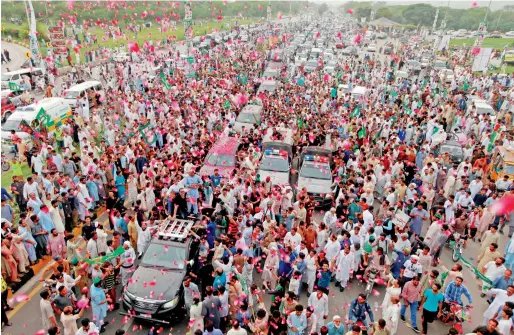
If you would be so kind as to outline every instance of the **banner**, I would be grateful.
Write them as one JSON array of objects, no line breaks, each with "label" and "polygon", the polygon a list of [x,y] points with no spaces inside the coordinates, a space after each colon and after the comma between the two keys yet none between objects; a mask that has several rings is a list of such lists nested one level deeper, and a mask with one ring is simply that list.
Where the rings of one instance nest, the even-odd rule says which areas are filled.
[{"label": "banner", "polygon": [[160,74],[160,78],[163,84],[167,90],[171,90],[171,86],[168,82],[163,72],[161,70]]},{"label": "banner", "polygon": [[156,130],[152,128],[150,123],[146,123],[146,124],[139,127],[140,134],[147,144],[152,145],[157,141],[157,137],[155,131]]},{"label": "banner", "polygon": [[119,246],[114,252],[108,255],[89,259],[83,258],[85,259],[82,260],[90,265],[94,265],[99,263],[104,264],[102,263],[108,262],[121,255],[126,251],[123,247],[124,246]]},{"label": "banner", "polygon": [[46,128],[50,121],[50,117],[43,108],[41,108],[36,117],[36,119],[39,123],[39,126],[45,128]]},{"label": "banner", "polygon": [[10,82],[8,83],[9,87],[9,91],[10,90],[13,92],[17,92],[22,90],[20,86],[14,82]]}]

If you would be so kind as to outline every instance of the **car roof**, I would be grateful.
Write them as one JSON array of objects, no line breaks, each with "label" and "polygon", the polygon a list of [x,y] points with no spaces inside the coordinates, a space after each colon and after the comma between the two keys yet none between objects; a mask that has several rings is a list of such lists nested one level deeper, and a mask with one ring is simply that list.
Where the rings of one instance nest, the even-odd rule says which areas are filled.
[{"label": "car roof", "polygon": [[66,90],[67,91],[82,91],[82,90],[90,88],[97,85],[101,84],[101,82],[97,81],[87,81],[73,86]]},{"label": "car roof", "polygon": [[262,113],[263,107],[259,105],[247,105],[241,109],[240,113],[245,113],[258,114]]},{"label": "car roof", "polygon": [[223,153],[224,154],[235,154],[240,143],[238,138],[234,137],[230,137],[226,136],[216,141],[210,151],[211,155],[213,153],[219,154]]}]

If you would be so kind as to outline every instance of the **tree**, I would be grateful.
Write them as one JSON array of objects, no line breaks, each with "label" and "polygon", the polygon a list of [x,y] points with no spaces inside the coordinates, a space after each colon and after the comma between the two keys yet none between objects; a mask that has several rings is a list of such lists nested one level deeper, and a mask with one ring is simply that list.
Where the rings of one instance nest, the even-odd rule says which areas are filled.
[{"label": "tree", "polygon": [[394,16],[393,15],[390,9],[386,7],[382,7],[382,8],[377,9],[375,17],[378,18],[384,17],[390,19]]},{"label": "tree", "polygon": [[326,3],[322,3],[318,8],[318,12],[320,15],[327,11],[329,8],[327,4]]}]

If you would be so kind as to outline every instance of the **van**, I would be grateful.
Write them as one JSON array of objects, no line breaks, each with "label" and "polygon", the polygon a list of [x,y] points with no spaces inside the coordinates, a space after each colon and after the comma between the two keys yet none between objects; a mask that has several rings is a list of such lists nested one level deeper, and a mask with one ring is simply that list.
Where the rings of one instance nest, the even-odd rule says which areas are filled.
[{"label": "van", "polygon": [[12,152],[13,148],[11,140],[11,131],[14,130],[17,136],[30,147],[31,134],[28,133],[21,130],[20,126],[24,120],[32,129],[39,128],[41,116],[45,114],[49,117],[46,126],[48,133],[52,133],[56,127],[60,126],[64,121],[72,116],[72,111],[68,102],[63,98],[46,98],[41,100],[37,103],[22,107],[17,108],[2,126],[1,136],[2,140],[2,151],[7,152]]},{"label": "van", "polygon": [[354,100],[358,100],[362,97],[367,97],[369,94],[369,90],[365,87],[361,86],[357,86],[352,89],[352,97]]},{"label": "van", "polygon": [[495,181],[502,180],[505,175],[509,176],[509,180],[514,180],[514,148],[502,146],[498,146],[495,150],[493,154],[491,162],[489,168],[490,178]]},{"label": "van", "polygon": [[280,127],[271,127],[263,138],[263,142],[262,150],[264,154],[260,162],[258,173],[262,181],[269,177],[273,185],[283,187],[290,184],[290,172],[293,155],[294,135],[292,129]]},{"label": "van", "polygon": [[233,126],[233,130],[236,132],[241,132],[243,127],[248,130],[254,127],[254,125],[260,125],[261,121],[261,114],[263,110],[263,107],[259,105],[247,105],[242,109],[236,119],[236,121]]},{"label": "van", "polygon": [[203,165],[199,172],[200,176],[211,176],[216,168],[220,174],[226,177],[231,175],[234,170],[235,170],[237,161],[237,155],[240,145],[239,138],[226,136],[217,141],[210,150],[206,157]]},{"label": "van", "polygon": [[76,106],[77,101],[83,94],[87,93],[90,104],[92,103],[93,91],[97,96],[99,95],[105,98],[105,94],[103,86],[100,81],[88,81],[75,85],[64,91],[64,98],[71,107],[74,111]]},{"label": "van", "polygon": [[33,84],[35,81],[33,77],[43,76],[44,72],[42,68],[26,68],[22,69],[5,73],[1,75],[1,89],[9,89],[9,83],[15,83],[16,85],[20,85],[23,76],[28,76]]},{"label": "van", "polygon": [[319,48],[313,48],[311,49],[310,58],[313,59],[318,59],[320,54],[324,51],[323,50]]}]

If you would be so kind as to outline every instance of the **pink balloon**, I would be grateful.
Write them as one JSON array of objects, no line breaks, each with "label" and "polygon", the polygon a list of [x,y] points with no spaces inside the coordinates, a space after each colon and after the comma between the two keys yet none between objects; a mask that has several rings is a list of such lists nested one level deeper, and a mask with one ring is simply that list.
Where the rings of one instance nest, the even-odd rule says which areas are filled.
[{"label": "pink balloon", "polygon": [[128,44],[128,50],[131,52],[136,52],[136,53],[140,51],[138,44],[135,42],[129,41]]},{"label": "pink balloon", "polygon": [[471,6],[472,8],[476,8],[478,5],[478,3],[477,2],[473,2]]},{"label": "pink balloon", "polygon": [[347,13],[352,14],[354,14],[354,10],[352,9],[347,9]]}]

